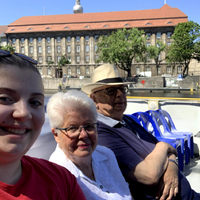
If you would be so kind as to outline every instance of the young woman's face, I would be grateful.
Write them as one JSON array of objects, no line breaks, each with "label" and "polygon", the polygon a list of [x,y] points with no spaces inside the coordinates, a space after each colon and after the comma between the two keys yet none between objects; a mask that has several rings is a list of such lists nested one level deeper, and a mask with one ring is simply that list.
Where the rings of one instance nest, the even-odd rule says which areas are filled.
[{"label": "young woman's face", "polygon": [[20,69],[19,67],[15,66],[6,65],[4,68],[0,67],[0,162],[7,162],[15,160],[13,159],[18,159],[22,156],[28,151],[39,135],[44,121],[44,103],[43,86],[41,78],[39,74],[32,70],[28,69]]}]

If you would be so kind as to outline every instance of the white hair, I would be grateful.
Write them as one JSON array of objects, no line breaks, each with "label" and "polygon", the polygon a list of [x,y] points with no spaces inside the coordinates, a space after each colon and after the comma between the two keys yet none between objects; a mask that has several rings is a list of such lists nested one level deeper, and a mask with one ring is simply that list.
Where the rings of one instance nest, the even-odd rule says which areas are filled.
[{"label": "white hair", "polygon": [[56,128],[62,126],[64,123],[64,115],[66,115],[66,113],[73,109],[73,110],[77,111],[81,109],[86,109],[86,112],[91,111],[92,116],[93,114],[94,122],[98,121],[97,120],[97,112],[95,104],[92,99],[82,92],[77,90],[69,90],[67,93],[59,92],[55,94],[50,98],[48,103],[47,106],[47,113],[50,120],[50,124],[52,128]]}]

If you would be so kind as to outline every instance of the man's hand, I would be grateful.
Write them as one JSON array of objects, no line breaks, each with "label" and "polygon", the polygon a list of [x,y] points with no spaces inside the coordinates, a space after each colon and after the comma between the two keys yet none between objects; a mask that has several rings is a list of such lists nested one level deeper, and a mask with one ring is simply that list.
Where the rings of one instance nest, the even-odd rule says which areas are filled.
[{"label": "man's hand", "polygon": [[165,173],[163,175],[159,183],[159,186],[157,191],[156,198],[157,198],[161,200],[170,200],[174,198],[178,192],[178,186],[179,182],[178,175],[178,168],[176,164],[172,162],[169,161],[168,166]]}]

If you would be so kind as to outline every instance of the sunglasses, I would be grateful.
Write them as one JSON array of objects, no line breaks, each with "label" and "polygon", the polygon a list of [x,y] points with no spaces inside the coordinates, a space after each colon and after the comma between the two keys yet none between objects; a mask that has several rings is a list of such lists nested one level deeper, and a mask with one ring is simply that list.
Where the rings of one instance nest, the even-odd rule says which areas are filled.
[{"label": "sunglasses", "polygon": [[118,90],[119,90],[124,94],[128,92],[128,86],[123,86],[119,87],[112,87],[100,90],[93,92],[96,93],[102,91],[106,94],[109,95],[116,95]]},{"label": "sunglasses", "polygon": [[7,51],[0,49],[0,57],[5,57],[12,56],[12,54],[13,54],[21,58],[26,61],[27,61],[32,64],[35,65],[37,64],[37,61],[23,54],[17,53],[11,51]]}]

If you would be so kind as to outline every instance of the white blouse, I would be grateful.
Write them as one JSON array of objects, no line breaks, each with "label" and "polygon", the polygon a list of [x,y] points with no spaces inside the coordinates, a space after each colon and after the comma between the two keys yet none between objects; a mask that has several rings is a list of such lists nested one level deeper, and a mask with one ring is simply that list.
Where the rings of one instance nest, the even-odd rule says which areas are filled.
[{"label": "white blouse", "polygon": [[55,150],[50,157],[49,161],[56,163],[68,169],[77,179],[77,181],[85,195],[86,199],[91,200],[106,200],[104,199],[111,200],[128,200],[132,199],[129,189],[128,184],[125,180],[118,166],[118,164],[114,154],[111,150],[105,147],[98,145],[92,155],[92,166],[96,182],[92,180],[83,174],[79,169],[71,160],[67,158],[63,151],[57,146]]}]

